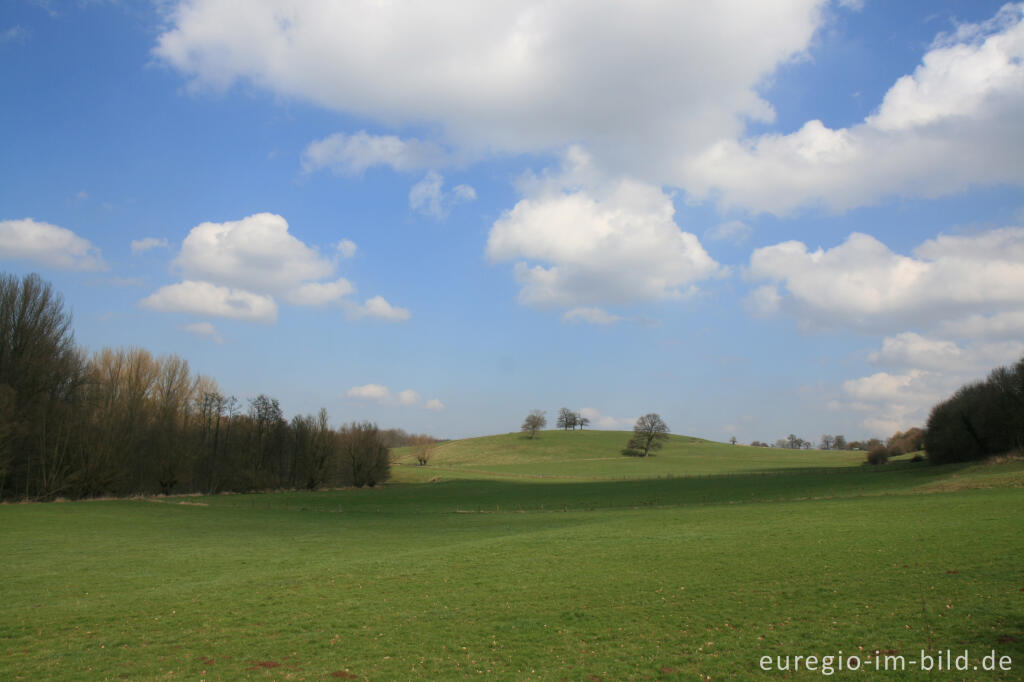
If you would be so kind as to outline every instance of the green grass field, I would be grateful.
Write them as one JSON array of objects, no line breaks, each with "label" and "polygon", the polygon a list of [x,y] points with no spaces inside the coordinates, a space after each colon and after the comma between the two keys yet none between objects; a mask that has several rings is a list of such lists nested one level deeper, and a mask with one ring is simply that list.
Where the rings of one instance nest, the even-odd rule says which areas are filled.
[{"label": "green grass field", "polygon": [[444,679],[487,676],[496,679],[816,679],[821,672],[762,672],[760,656],[852,654],[865,658],[875,650],[916,659],[921,649],[970,651],[972,666],[992,650],[1012,658],[1011,671],[938,673],[862,671],[832,678],[1021,680],[1024,675],[1024,462],[941,467],[905,462],[869,469],[860,454],[752,449],[674,436],[659,456],[643,460],[617,456],[626,434],[545,432],[533,442],[514,434],[443,444],[427,467],[413,467],[411,453],[398,451],[394,482],[372,489],[0,506],[0,596],[0,679],[396,679]]}]

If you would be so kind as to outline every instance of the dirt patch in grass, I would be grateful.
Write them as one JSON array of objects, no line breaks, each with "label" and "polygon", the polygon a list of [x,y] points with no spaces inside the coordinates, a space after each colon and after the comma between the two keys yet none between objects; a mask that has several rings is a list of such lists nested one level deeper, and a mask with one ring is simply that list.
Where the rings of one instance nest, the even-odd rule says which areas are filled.
[{"label": "dirt patch in grass", "polygon": [[281,664],[275,661],[255,661],[251,663],[251,667],[246,670],[250,671],[254,671],[260,669],[271,669],[276,668],[281,666]]}]

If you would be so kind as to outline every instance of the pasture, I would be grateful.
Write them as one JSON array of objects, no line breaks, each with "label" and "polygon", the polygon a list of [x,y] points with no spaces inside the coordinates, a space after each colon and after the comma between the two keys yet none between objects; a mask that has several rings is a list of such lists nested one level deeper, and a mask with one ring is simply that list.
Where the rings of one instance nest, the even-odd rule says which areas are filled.
[{"label": "pasture", "polygon": [[[920,650],[970,650],[973,664],[992,650],[1013,658],[1011,671],[933,675],[932,679],[1021,680],[1024,668],[1024,465],[1020,461],[936,467],[903,461],[877,468],[861,467],[862,454],[753,449],[674,436],[659,456],[643,460],[616,456],[627,435],[607,432],[543,433],[533,442],[515,434],[443,444],[426,467],[413,466],[411,452],[397,451],[393,482],[371,489],[100,501],[0,506],[0,597],[0,679],[452,679],[474,677],[551,680],[821,678],[822,672],[762,672],[761,656],[854,654],[867,661],[875,650],[916,659]],[[921,672],[835,673],[837,678],[920,679]]]}]

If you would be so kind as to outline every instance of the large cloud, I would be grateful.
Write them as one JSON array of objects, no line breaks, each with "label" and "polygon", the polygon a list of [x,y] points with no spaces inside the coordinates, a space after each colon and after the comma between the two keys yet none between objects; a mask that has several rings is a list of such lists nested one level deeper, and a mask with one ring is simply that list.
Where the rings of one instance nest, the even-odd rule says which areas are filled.
[{"label": "large cloud", "polygon": [[842,389],[846,401],[840,406],[863,413],[862,425],[870,435],[884,438],[913,426],[923,426],[932,406],[955,390],[960,385],[958,377],[940,372],[912,369],[899,373],[881,372],[868,376],[844,382]]},{"label": "large cloud", "polygon": [[70,230],[48,223],[27,218],[18,220],[0,220],[0,259],[21,260],[33,261],[49,267],[65,270],[98,271],[107,269],[99,250],[87,240],[77,235]]},{"label": "large cloud", "polygon": [[296,97],[396,128],[414,124],[437,134],[439,141],[362,133],[336,135],[310,144],[304,159],[307,170],[328,166],[351,175],[380,163],[402,170],[433,167],[456,156],[464,159],[495,152],[538,152],[579,144],[610,172],[687,190],[695,198],[717,197],[727,205],[782,214],[816,202],[838,210],[877,202],[890,195],[933,197],[981,183],[1024,183],[1024,137],[1020,134],[1024,111],[1024,4],[1007,5],[991,21],[961,26],[955,33],[938,37],[914,72],[897,80],[871,116],[849,128],[832,129],[813,119],[794,133],[743,138],[748,121],[773,121],[774,111],[757,91],[780,65],[802,54],[822,22],[825,0],[698,2],[593,3],[586,0],[473,2],[445,0],[430,3],[251,0],[243,11],[232,0],[179,0],[153,53],[201,86],[226,87],[242,79],[280,95]]},{"label": "large cloud", "polygon": [[714,195],[727,205],[782,214],[807,204],[821,203],[835,210],[876,203],[889,196],[935,197],[983,183],[1024,184],[1024,133],[1024,4],[1006,5],[993,20],[982,24],[961,26],[953,36],[941,35],[913,74],[900,78],[886,94],[877,112],[850,128],[830,129],[815,119],[792,134],[769,134],[746,140],[725,138],[683,163],[679,183],[698,198]]},{"label": "large cloud", "polygon": [[[196,85],[222,88],[242,79],[280,95],[302,98],[328,108],[370,118],[391,126],[424,122],[462,150],[519,152],[545,150],[576,142],[589,148],[611,167],[637,175],[650,170],[666,172],[681,153],[693,152],[710,141],[740,135],[747,119],[771,120],[774,112],[755,89],[781,63],[804,51],[819,24],[824,0],[689,2],[658,0],[641,3],[595,3],[588,0],[474,2],[461,0],[374,2],[252,0],[241,6],[232,0],[181,0],[171,9],[169,28],[158,39],[155,56],[190,77]],[[313,168],[329,164],[349,173],[376,163],[404,166],[421,164],[422,150],[409,155],[406,142],[391,139],[382,148],[371,140],[343,138],[310,149],[306,160]]]},{"label": "large cloud", "polygon": [[609,303],[624,303],[682,297],[695,293],[694,283],[722,273],[720,266],[708,255],[695,235],[682,231],[675,222],[672,198],[659,188],[633,180],[605,181],[593,168],[589,158],[577,147],[568,151],[562,172],[542,179],[529,179],[522,184],[527,195],[492,225],[486,253],[492,261],[516,260],[515,272],[521,288],[519,299],[525,304],[573,307]]},{"label": "large cloud", "polygon": [[299,306],[319,306],[336,303],[355,313],[355,317],[374,317],[397,321],[410,318],[409,310],[392,306],[380,296],[373,297],[362,306],[343,299],[356,289],[346,278],[336,278],[337,259],[354,256],[357,246],[349,240],[342,240],[335,247],[336,255],[329,259],[291,234],[286,220],[281,216],[263,212],[239,220],[220,223],[205,222],[193,228],[185,238],[173,265],[186,277],[184,282],[164,287],[140,303],[152,309],[265,321],[276,319],[277,306],[275,297]]},{"label": "large cloud", "polygon": [[[803,326],[843,328],[861,331],[894,331],[867,360],[885,370],[844,382],[838,406],[862,414],[861,424],[871,435],[886,437],[898,430],[924,425],[931,407],[967,382],[981,378],[993,367],[1012,363],[1024,355],[1024,344],[1014,332],[1024,329],[1024,228],[1005,228],[968,235],[943,235],[919,245],[910,256],[899,255],[871,236],[856,233],[835,248],[810,251],[801,242],[788,242],[759,249],[752,255],[748,276],[774,282],[757,289],[747,301],[759,312],[793,314]],[[927,330],[928,335],[907,329]]]},{"label": "large cloud", "polygon": [[932,406],[951,395],[958,387],[983,377],[993,368],[1012,364],[1024,356],[1024,343],[1018,340],[993,342],[977,341],[962,343],[910,332],[884,338],[880,350],[871,354],[868,359],[873,364],[883,366],[888,370],[844,382],[842,389],[844,400],[838,406],[863,413],[862,425],[873,435],[884,437],[913,426],[924,426]]},{"label": "large cloud", "polygon": [[917,247],[913,256],[901,256],[870,235],[855,233],[835,248],[811,251],[801,242],[792,241],[758,249],[751,255],[749,277],[774,281],[756,291],[749,301],[761,313],[784,311],[797,316],[804,324],[854,327],[865,329],[905,329],[915,326],[956,330],[955,319],[966,330],[984,331],[986,316],[1024,313],[1024,227],[992,230],[968,236],[940,236]]},{"label": "large cloud", "polygon": [[950,340],[925,336],[912,332],[905,332],[894,336],[885,338],[879,351],[871,354],[868,360],[875,364],[900,367],[910,367],[928,370],[940,370],[952,373],[983,373],[997,366],[1010,364],[1024,356],[1024,342],[1015,340],[988,342],[976,341],[960,344]]},{"label": "large cloud", "polygon": [[283,295],[298,291],[303,285],[330,277],[335,271],[334,263],[290,234],[287,221],[279,215],[264,213],[249,216],[241,220],[221,223],[205,222],[193,228],[183,242],[181,250],[174,262],[188,279],[209,281],[259,292]]}]

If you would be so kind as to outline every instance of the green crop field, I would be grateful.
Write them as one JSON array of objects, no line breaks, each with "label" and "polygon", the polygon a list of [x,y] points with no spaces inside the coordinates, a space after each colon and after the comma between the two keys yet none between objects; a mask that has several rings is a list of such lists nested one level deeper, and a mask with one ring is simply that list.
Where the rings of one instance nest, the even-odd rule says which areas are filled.
[{"label": "green crop field", "polygon": [[[415,466],[411,452],[397,450],[392,483],[372,489],[11,505],[0,506],[0,596],[0,680],[299,679],[428,680],[466,678],[573,680],[668,679],[818,679],[822,671],[762,671],[761,656],[856,655],[866,669],[830,675],[837,679],[1020,680],[1024,672],[1024,461],[938,467],[900,460],[883,467],[862,467],[863,454],[754,449],[675,436],[655,458],[620,457],[627,434],[604,432],[544,432],[533,442],[515,434],[442,444],[425,467]],[[1010,670],[920,673],[916,662],[921,651],[969,651],[971,667],[993,652],[1012,661]],[[904,671],[873,671],[874,652],[916,661]]]}]

